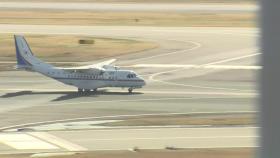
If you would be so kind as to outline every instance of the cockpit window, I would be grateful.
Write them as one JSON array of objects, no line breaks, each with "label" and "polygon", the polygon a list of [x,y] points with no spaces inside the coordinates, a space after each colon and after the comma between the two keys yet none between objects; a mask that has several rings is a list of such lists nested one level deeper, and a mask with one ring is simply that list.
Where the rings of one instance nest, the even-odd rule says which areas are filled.
[{"label": "cockpit window", "polygon": [[136,78],[136,74],[129,74],[128,73],[127,78]]}]

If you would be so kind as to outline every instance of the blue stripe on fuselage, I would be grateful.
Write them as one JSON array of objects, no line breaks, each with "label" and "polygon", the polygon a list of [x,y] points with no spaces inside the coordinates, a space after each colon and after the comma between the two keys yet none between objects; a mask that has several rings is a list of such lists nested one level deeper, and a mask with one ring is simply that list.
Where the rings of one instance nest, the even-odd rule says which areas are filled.
[{"label": "blue stripe on fuselage", "polygon": [[134,82],[143,82],[143,80],[131,80],[119,79],[113,80],[115,79],[98,79],[94,78],[96,79],[90,78],[73,78],[59,77],[51,77],[51,78],[59,80],[60,79],[67,80],[65,79],[70,80],[88,80],[103,81],[122,81],[131,82],[129,81]]}]

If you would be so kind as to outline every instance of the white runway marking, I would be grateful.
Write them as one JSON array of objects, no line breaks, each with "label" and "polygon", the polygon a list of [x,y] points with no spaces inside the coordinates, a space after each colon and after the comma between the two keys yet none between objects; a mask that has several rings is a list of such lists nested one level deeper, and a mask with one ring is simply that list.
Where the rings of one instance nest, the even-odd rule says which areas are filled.
[{"label": "white runway marking", "polygon": [[[161,83],[169,85],[179,86],[188,87],[198,88],[207,89],[223,90],[238,91],[247,91],[249,90],[236,89],[232,88],[216,87],[207,86],[193,85],[177,83],[172,82],[168,81],[158,80],[160,79],[155,79],[155,77],[164,74],[179,71],[181,71],[185,69],[190,69],[191,67],[190,65],[189,67],[177,68],[177,69],[160,72],[153,74],[149,77],[149,80],[152,81]],[[236,68],[245,69],[260,69],[260,67],[247,67],[241,66],[237,67],[229,66],[228,67],[222,66],[218,66],[213,64],[227,63],[226,62],[234,61],[246,58],[251,57],[262,54],[260,53],[252,53],[254,54],[245,55],[243,56],[226,59],[225,59],[218,61],[212,62],[205,64],[195,65],[195,67],[199,67],[211,69],[231,69],[233,68],[238,69]]]},{"label": "white runway marking", "polygon": [[27,133],[29,134],[36,137],[41,139],[42,140],[49,142],[56,145],[69,151],[84,151],[88,150],[88,149],[78,145],[57,137],[48,133],[44,132],[29,132],[31,133]]},{"label": "white runway marking", "polygon": [[19,133],[13,133],[11,134],[0,134],[0,142],[5,144],[13,148],[20,150],[44,150],[59,149],[58,147],[52,144],[48,143],[36,138],[31,136],[27,134]]},{"label": "white runway marking", "polygon": [[125,66],[127,67],[144,68],[183,68],[188,69],[186,68],[193,69],[215,69],[236,70],[259,70],[263,67],[259,66],[251,66],[233,65],[187,65],[169,64],[135,64],[137,65]]},{"label": "white runway marking", "polygon": [[[168,81],[158,80],[160,79],[155,79],[155,77],[163,74],[179,71],[183,70],[186,68],[182,68],[178,69],[167,71],[156,73],[150,76],[149,79],[151,81],[157,82],[169,85],[179,86],[183,87],[198,88],[204,89],[221,90],[232,91],[249,92],[253,92],[250,90],[246,90],[230,88],[218,87],[207,86],[195,85],[188,84],[178,83]],[[240,93],[232,93],[235,94],[242,94]],[[228,94],[226,91],[224,94]],[[207,93],[209,94],[212,92]],[[215,93],[214,91],[213,93]]]},{"label": "white runway marking", "polygon": [[238,57],[231,58],[227,59],[214,62],[208,63],[201,66],[204,66],[212,65],[219,64],[229,62],[238,60],[251,57],[259,55],[261,55],[261,53],[254,53],[252,54],[246,55]]},{"label": "white runway marking", "polygon": [[166,53],[156,55],[147,57],[139,58],[140,59],[131,60],[131,62],[136,62],[144,60],[148,60],[151,59],[165,56],[178,54],[182,53],[186,53],[190,51],[195,50],[201,47],[202,45],[199,43],[191,41],[179,41],[181,42],[194,44],[194,47],[187,49],[177,51]]}]

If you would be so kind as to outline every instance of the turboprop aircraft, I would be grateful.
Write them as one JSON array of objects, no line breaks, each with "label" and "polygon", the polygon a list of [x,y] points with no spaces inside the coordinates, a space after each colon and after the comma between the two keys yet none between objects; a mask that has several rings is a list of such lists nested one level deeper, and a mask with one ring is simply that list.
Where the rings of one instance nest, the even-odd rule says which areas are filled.
[{"label": "turboprop aircraft", "polygon": [[115,62],[115,58],[110,60],[95,64],[86,66],[72,67],[65,68],[57,67],[42,61],[34,56],[27,42],[23,36],[19,35],[14,35],[15,40],[16,54],[17,62],[16,69],[20,70],[24,70],[28,71],[37,72],[41,74],[54,79],[65,84],[77,87],[79,93],[85,93],[93,91],[97,91],[98,88],[113,87],[128,88],[128,92],[132,93],[133,89],[142,88],[145,84],[144,78],[142,78],[133,71],[129,70],[123,70],[118,67],[112,65],[113,62]]}]

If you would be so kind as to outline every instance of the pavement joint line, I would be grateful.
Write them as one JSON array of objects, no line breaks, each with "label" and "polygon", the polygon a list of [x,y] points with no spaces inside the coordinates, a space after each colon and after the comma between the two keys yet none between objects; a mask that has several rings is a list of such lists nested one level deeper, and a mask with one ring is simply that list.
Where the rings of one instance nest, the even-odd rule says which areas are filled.
[{"label": "pavement joint line", "polygon": [[60,149],[55,145],[51,144],[35,137],[29,135],[25,133],[3,133],[1,134],[0,135],[0,142],[13,148],[19,150],[32,150],[30,149],[36,150],[36,149],[40,150],[44,150],[46,149],[51,150]]},{"label": "pavement joint line", "polygon": [[65,140],[61,138],[55,136],[49,133],[45,132],[28,132],[28,134],[45,141],[53,144],[60,147],[65,149],[69,151],[87,151],[88,149],[79,145],[75,144],[74,144],[71,142]]}]

